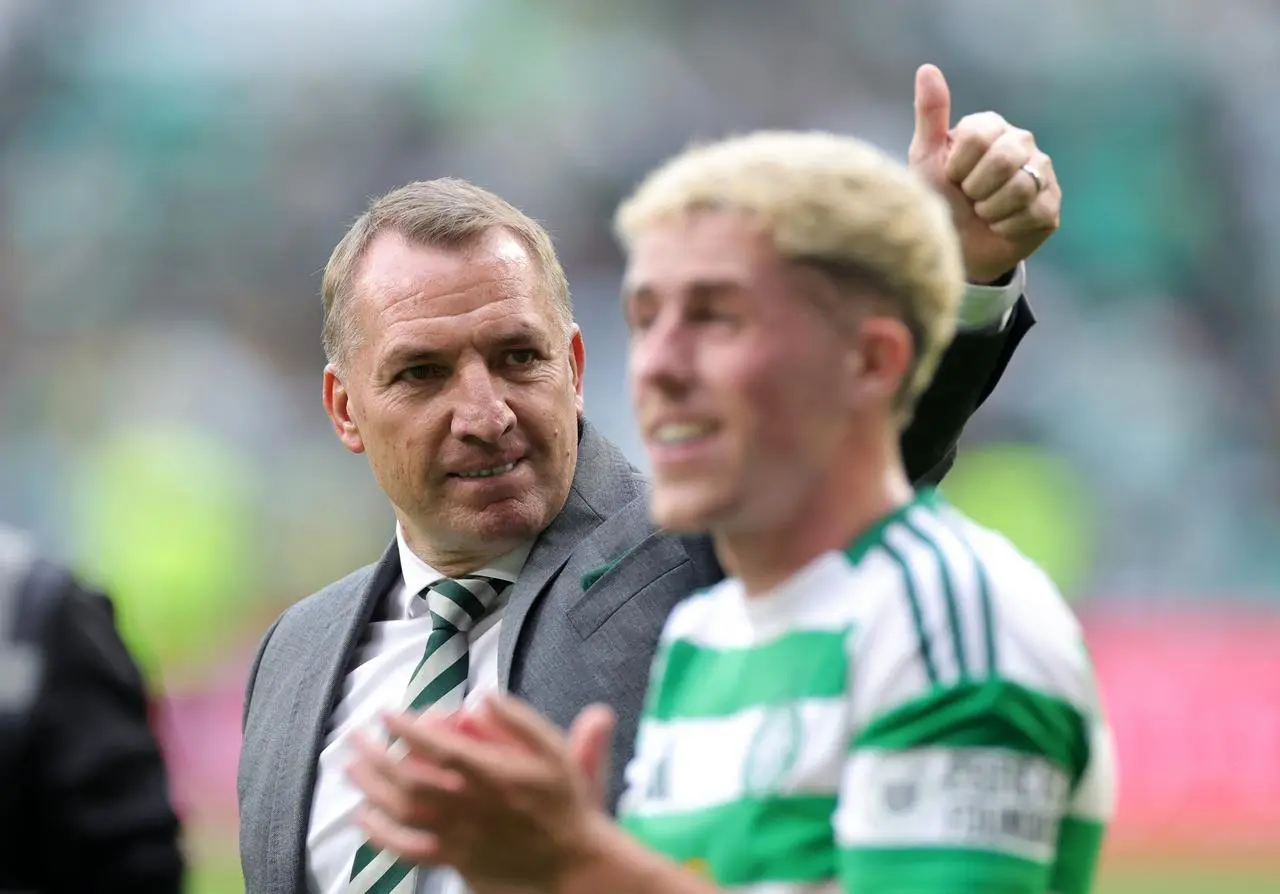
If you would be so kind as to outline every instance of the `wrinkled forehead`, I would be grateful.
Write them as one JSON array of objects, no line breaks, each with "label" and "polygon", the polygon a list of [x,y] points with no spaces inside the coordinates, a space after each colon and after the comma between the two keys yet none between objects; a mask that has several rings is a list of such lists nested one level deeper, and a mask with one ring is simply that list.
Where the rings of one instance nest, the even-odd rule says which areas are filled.
[{"label": "wrinkled forehead", "polygon": [[553,311],[546,284],[534,258],[517,236],[497,228],[456,245],[431,245],[416,243],[395,232],[380,233],[370,245],[358,269],[352,296],[361,317],[371,326],[386,326],[409,319],[453,319],[494,312],[532,317],[550,317]]},{"label": "wrinkled forehead", "polygon": [[398,231],[389,229],[379,233],[371,239],[357,265],[353,279],[353,291],[358,295],[374,297],[393,297],[410,292],[449,292],[466,286],[470,280],[518,276],[537,271],[529,252],[517,237],[502,229],[494,229],[451,243],[435,244],[415,240]]}]

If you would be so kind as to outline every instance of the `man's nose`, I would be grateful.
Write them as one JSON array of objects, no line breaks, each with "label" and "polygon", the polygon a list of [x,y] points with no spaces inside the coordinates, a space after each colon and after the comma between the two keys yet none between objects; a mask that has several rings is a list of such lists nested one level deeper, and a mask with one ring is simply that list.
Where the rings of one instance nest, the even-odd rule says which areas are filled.
[{"label": "man's nose", "polygon": [[455,391],[455,404],[452,416],[452,433],[456,438],[495,444],[515,426],[516,417],[507,402],[505,384],[484,365],[474,364],[458,370]]},{"label": "man's nose", "polygon": [[632,336],[629,355],[629,374],[633,388],[653,388],[668,392],[676,392],[687,388],[693,377],[694,364],[692,335],[687,326],[677,320],[659,319],[643,331]]}]

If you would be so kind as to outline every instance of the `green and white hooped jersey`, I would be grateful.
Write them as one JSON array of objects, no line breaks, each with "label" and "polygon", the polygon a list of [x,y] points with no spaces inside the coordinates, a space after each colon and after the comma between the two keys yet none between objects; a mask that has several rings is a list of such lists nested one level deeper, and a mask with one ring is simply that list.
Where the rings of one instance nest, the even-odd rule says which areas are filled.
[{"label": "green and white hooped jersey", "polygon": [[622,824],[643,843],[731,889],[773,894],[824,892],[951,894],[1087,894],[1104,832],[1114,808],[1116,777],[1113,749],[1078,623],[1050,580],[1002,536],[976,525],[928,490],[840,552],[825,553],[772,593],[749,599],[732,578],[679,604],[665,625],[620,811]]}]

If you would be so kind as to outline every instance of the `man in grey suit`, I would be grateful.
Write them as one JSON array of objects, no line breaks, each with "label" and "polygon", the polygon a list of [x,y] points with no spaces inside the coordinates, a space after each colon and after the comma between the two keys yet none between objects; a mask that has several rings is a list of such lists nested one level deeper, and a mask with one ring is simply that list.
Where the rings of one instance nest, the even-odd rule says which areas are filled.
[{"label": "man in grey suit", "polygon": [[[404,865],[365,841],[355,818],[364,797],[346,775],[353,733],[377,733],[383,714],[404,709],[454,710],[490,690],[510,690],[563,727],[593,701],[610,704],[619,718],[607,788],[610,805],[619,793],[658,635],[669,609],[684,596],[723,577],[708,539],[656,532],[649,520],[644,479],[583,416],[584,343],[573,320],[565,278],[545,230],[500,198],[459,180],[413,183],[374,202],[337,246],[324,273],[325,407],[344,446],[368,456],[373,473],[396,510],[396,537],[381,559],[289,608],[264,636],[248,682],[239,783],[242,863],[248,892],[454,891],[460,883],[450,871]],[[991,169],[988,197],[1022,174],[1002,163],[1009,136],[1030,140],[993,115],[952,128],[949,151],[966,155],[968,168],[958,179],[935,157],[927,171],[970,216],[962,232],[970,281],[968,327],[953,345],[903,442],[907,465],[915,481],[937,481],[949,466],[963,424],[994,386],[1032,318],[1021,293],[1023,255],[991,250],[999,242],[964,191],[963,174]],[[732,326],[708,294],[702,324]],[[1022,185],[1006,190],[1027,206],[1042,198]]]}]

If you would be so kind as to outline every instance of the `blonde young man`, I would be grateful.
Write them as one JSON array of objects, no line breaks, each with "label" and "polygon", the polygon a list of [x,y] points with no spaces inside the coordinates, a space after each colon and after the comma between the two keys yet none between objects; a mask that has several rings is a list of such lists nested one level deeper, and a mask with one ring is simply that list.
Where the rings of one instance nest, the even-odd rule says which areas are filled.
[{"label": "blonde young man", "polygon": [[[518,700],[494,699],[459,719],[389,717],[387,725],[409,748],[400,761],[368,742],[352,772],[369,801],[360,821],[374,843],[411,860],[455,866],[477,891],[537,890],[568,894],[702,894],[729,889],[774,892],[1086,894],[1114,795],[1114,761],[1078,626],[1048,578],[1003,538],[970,522],[931,491],[914,492],[900,458],[899,434],[954,332],[963,274],[957,236],[947,204],[906,168],[861,141],[824,134],[762,133],[688,151],[653,174],[619,212],[619,230],[629,255],[624,306],[631,333],[632,397],[654,468],[650,510],[663,529],[710,532],[729,578],[679,604],[665,624],[617,824],[595,805],[610,722],[607,708],[584,711],[566,739]],[[400,792],[429,791],[430,808],[410,808]],[[1034,221],[1030,215],[1000,228],[1013,239]]]},{"label": "blonde young man", "polygon": [[[1001,537],[970,522],[931,490],[912,492],[895,440],[955,330],[960,257],[947,207],[906,169],[856,140],[817,134],[762,134],[693,151],[655,174],[620,213],[620,230],[632,253],[626,311],[632,331],[631,384],[654,469],[653,513],[664,528],[709,528],[731,578],[677,606],[665,629],[622,810],[624,826],[645,844],[730,886],[772,883],[771,891],[1086,893],[1112,804],[1115,766],[1076,620],[1045,575]],[[615,857],[601,879],[641,877],[641,859]],[[598,890],[630,891],[607,880]]]}]

